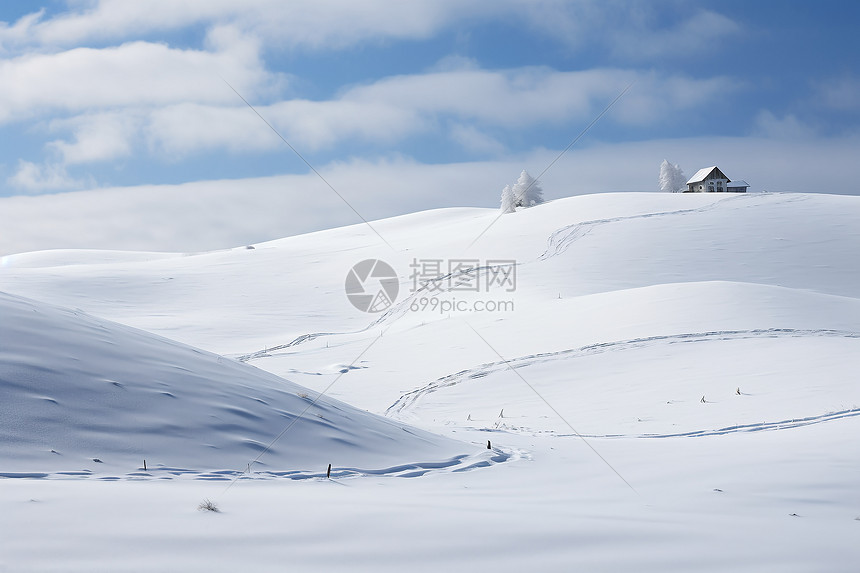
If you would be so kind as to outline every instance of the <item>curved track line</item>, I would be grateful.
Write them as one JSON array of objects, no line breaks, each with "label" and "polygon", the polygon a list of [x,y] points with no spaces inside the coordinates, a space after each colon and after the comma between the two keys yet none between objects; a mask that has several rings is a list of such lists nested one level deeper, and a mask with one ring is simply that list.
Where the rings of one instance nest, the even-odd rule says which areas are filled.
[{"label": "curved track line", "polygon": [[714,209],[729,201],[736,201],[757,196],[742,194],[735,196],[727,197],[701,207],[668,211],[646,213],[635,215],[585,221],[567,226],[557,230],[551,234],[547,241],[547,247],[537,260],[543,261],[563,253],[571,244],[588,235],[597,227],[607,224],[631,220],[655,218],[676,215],[686,215],[706,212]]},{"label": "curved track line", "polygon": [[718,331],[656,336],[593,344],[577,348],[553,352],[529,355],[511,359],[506,362],[500,361],[486,363],[445,376],[415,390],[405,393],[386,410],[385,415],[396,417],[408,410],[425,395],[474,379],[481,378],[498,371],[507,370],[510,365],[517,368],[560,359],[574,358],[612,351],[619,351],[662,344],[671,344],[762,338],[827,337],[860,339],[860,333],[851,331],[829,330],[777,329],[768,329]]},{"label": "curved track line", "polygon": [[[781,430],[795,428],[852,417],[860,416],[860,408],[853,408],[819,415],[771,422],[765,422],[731,426],[718,429],[706,430],[699,430],[687,432],[666,434],[604,434],[596,435],[582,434],[589,438],[632,438],[643,439],[689,437],[706,437],[737,433]],[[573,434],[555,434],[560,437],[571,437]]]}]

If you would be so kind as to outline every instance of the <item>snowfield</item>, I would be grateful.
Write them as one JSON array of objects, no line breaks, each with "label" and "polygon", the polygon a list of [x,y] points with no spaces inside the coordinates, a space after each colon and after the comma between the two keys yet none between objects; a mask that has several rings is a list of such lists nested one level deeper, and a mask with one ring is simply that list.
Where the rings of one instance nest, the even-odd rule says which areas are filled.
[{"label": "snowfield", "polygon": [[[365,225],[355,225],[221,251],[182,254],[68,250],[15,254],[0,258],[0,571],[323,570],[635,571],[856,571],[860,557],[860,382],[860,197],[813,194],[676,194],[620,193],[571,197],[498,217],[498,210],[466,208],[437,210],[371,222],[390,247]],[[350,305],[343,284],[352,265],[373,257],[388,262],[399,274],[399,297],[386,312],[366,315]],[[420,291],[422,264],[461,260],[481,270],[459,272]],[[515,269],[515,283],[491,284],[500,268]],[[216,503],[221,512],[197,511],[204,498]]]}]

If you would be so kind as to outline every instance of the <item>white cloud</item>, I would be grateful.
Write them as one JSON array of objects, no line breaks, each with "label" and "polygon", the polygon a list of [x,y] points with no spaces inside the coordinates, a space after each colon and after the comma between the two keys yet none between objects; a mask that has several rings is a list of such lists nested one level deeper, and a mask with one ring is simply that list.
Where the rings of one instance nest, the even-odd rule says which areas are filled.
[{"label": "white cloud", "polygon": [[575,50],[587,46],[593,49],[596,45],[621,61],[634,62],[671,58],[688,58],[717,50],[722,42],[738,34],[742,28],[736,21],[714,11],[697,9],[681,3],[631,2],[624,0],[583,0],[574,2],[563,0],[525,0],[503,3],[510,15],[522,18],[531,28],[544,33]]},{"label": "white cloud", "polygon": [[[412,111],[370,102],[364,104],[344,100],[326,101],[291,100],[266,106],[255,106],[256,110],[292,144],[300,145],[303,150],[314,150],[330,147],[349,139],[392,142],[421,129],[421,121]],[[247,106],[224,107],[190,104],[180,104],[153,111],[146,127],[146,136],[153,149],[171,154],[185,154],[207,149],[222,148],[237,152],[245,152],[276,148],[284,144]]]},{"label": "white cloud", "polygon": [[471,70],[479,70],[480,66],[476,59],[454,54],[446,56],[441,59],[428,69],[427,72],[451,72]]},{"label": "white cloud", "polygon": [[575,2],[560,0],[524,0],[520,2],[503,3],[499,10],[504,11],[507,4],[507,11],[521,17],[523,25],[530,27],[559,41],[570,48],[575,49],[596,41],[602,43],[606,41],[605,30],[609,29],[608,24],[613,24],[617,27],[626,27],[626,23],[629,19],[629,12],[636,8],[627,1],[624,5],[608,0],[586,0]]},{"label": "white cloud", "polygon": [[[270,98],[281,85],[279,77],[263,69],[258,42],[239,33],[235,27],[215,27],[207,33],[207,51],[174,49],[162,44],[135,42],[102,49],[78,48],[54,54],[37,54],[0,61],[0,84],[10,87],[0,93],[0,123],[64,112],[72,116],[48,123],[54,132],[68,130],[72,134],[47,143],[48,149],[58,153],[64,165],[107,160],[129,155],[136,146],[172,156],[214,149],[242,152],[272,149],[282,144],[218,77],[222,76],[251,101]],[[456,126],[447,135],[468,149],[491,153],[505,148],[485,135],[490,127],[506,130],[589,121],[632,80],[637,84],[613,112],[610,119],[626,125],[652,125],[671,114],[705,105],[717,92],[713,85],[721,79],[700,79],[621,69],[562,71],[540,66],[500,70],[479,69],[471,59],[447,58],[431,72],[394,76],[352,87],[330,100],[292,99],[255,107],[291,142],[307,150],[329,149],[347,140],[393,143],[415,135],[431,133],[445,134],[446,126]]]},{"label": "white cloud", "polygon": [[815,130],[810,126],[800,121],[796,116],[789,114],[782,117],[778,117],[768,110],[763,110],[755,118],[753,133],[758,136],[774,139],[812,139],[815,135]]},{"label": "white cloud", "polygon": [[[39,167],[44,182],[60,167],[127,157],[137,148],[172,157],[215,149],[246,153],[275,148],[283,144],[238,99],[220,78],[228,79],[292,143],[307,151],[329,149],[347,141],[391,144],[413,136],[431,134],[452,139],[465,149],[488,154],[503,152],[503,131],[588,122],[631,81],[636,84],[605,120],[629,126],[651,126],[683,110],[699,109],[714,98],[723,84],[723,78],[696,78],[615,68],[572,71],[535,67],[495,70],[480,69],[475,61],[459,56],[447,56],[427,72],[387,77],[350,88],[327,100],[284,99],[284,76],[268,71],[261,54],[280,45],[332,49],[364,41],[428,37],[448,25],[480,20],[527,18],[533,26],[573,25],[589,35],[588,23],[626,12],[622,3],[503,0],[493,4],[456,0],[418,0],[407,4],[373,0],[357,3],[347,0],[250,0],[240,5],[228,0],[155,0],[145,3],[116,0],[100,0],[70,3],[69,11],[49,18],[44,11],[26,16],[11,26],[0,27],[0,44],[31,51],[0,62],[0,124],[40,120],[59,136],[45,145],[54,161]],[[149,33],[185,29],[195,25],[207,30],[202,49],[181,49],[140,39]],[[728,26],[721,16],[708,12],[687,20],[719,30]],[[126,40],[119,46],[63,48],[72,45]],[[641,26],[638,18],[626,16],[616,28]]]},{"label": "white cloud", "polygon": [[32,193],[66,190],[81,187],[82,183],[70,177],[63,165],[51,163],[40,165],[19,159],[17,171],[6,181],[14,187]]},{"label": "white cloud", "polygon": [[860,79],[852,76],[844,76],[839,78],[833,78],[822,82],[817,86],[817,90],[820,103],[828,108],[839,111],[846,111],[853,112],[860,111]]},{"label": "white cloud", "polygon": [[233,0],[149,0],[145,2],[130,2],[126,0],[94,0],[85,2],[71,1],[69,11],[47,18],[44,11],[25,16],[11,26],[0,27],[0,46],[9,50],[31,46],[57,47],[145,38],[147,34],[172,31],[194,26],[211,27],[229,23],[270,46],[290,49],[339,50],[365,42],[426,39],[451,26],[467,27],[474,22],[506,20],[549,36],[573,49],[597,45],[619,57],[632,61],[665,56],[684,57],[710,50],[740,29],[737,23],[713,11],[690,8],[674,3],[657,5],[614,0],[496,0],[492,2],[473,0],[412,0],[408,2],[393,2],[389,0],[290,0],[248,0],[238,3]]},{"label": "white cloud", "polygon": [[196,25],[211,26],[229,22],[241,27],[244,31],[272,43],[290,47],[341,48],[366,40],[421,38],[429,37],[454,18],[488,10],[478,3],[466,0],[414,0],[407,3],[382,0],[365,0],[361,2],[350,0],[248,0],[238,3],[233,0],[149,0],[145,2],[130,2],[126,0],[100,0],[51,18],[44,18],[44,13],[32,14],[21,19],[13,26],[0,31],[0,45],[40,44],[50,46],[68,46],[73,44],[141,36],[156,31],[168,31]]},{"label": "white cloud", "polygon": [[520,68],[500,71],[465,69],[461,70],[389,77],[369,85],[356,87],[344,94],[343,99],[362,103],[375,102],[427,114],[446,114],[465,119],[472,119],[497,125],[522,126],[536,122],[557,121],[586,114],[591,110],[590,99],[595,96],[602,96],[611,91],[620,83],[614,72],[560,72],[546,68]]},{"label": "white cloud", "polygon": [[469,151],[497,155],[505,151],[505,147],[500,141],[470,125],[455,124],[450,127],[450,137],[462,147]]},{"label": "white cloud", "polygon": [[65,120],[56,120],[51,123],[51,130],[72,130],[74,134],[74,142],[57,140],[47,143],[48,148],[57,151],[66,165],[109,160],[130,155],[132,150],[132,140],[138,128],[139,120],[135,112],[126,111],[122,112],[110,112],[84,115]]},{"label": "white cloud", "polygon": [[391,142],[422,129],[423,122],[412,109],[389,105],[385,102],[366,101],[359,102],[346,99],[323,102],[315,102],[303,100],[294,100],[272,105],[270,109],[276,125],[294,139],[314,149],[330,146],[349,138]]},{"label": "white cloud", "polygon": [[699,110],[706,111],[709,104],[733,93],[743,87],[741,83],[724,76],[696,79],[678,75],[670,76],[653,72],[641,72],[634,75],[632,87],[612,111],[611,119],[623,125],[638,126],[651,126],[666,122],[677,121],[687,113]]},{"label": "white cloud", "polygon": [[162,44],[135,42],[102,49],[78,48],[54,54],[32,54],[0,61],[0,114],[0,123],[26,118],[41,112],[55,111],[76,112],[112,107],[152,105],[157,106],[186,101],[201,102],[234,102],[236,97],[220,78],[227,78],[238,89],[247,93],[257,93],[271,89],[278,79],[264,70],[256,42],[237,34],[234,30],[219,28],[210,32],[210,42],[216,51],[184,50],[174,49]]},{"label": "white cloud", "polygon": [[[486,133],[493,131],[559,125],[572,122],[587,123],[631,82],[635,84],[605,120],[632,126],[651,126],[686,110],[700,109],[729,89],[730,82],[724,78],[699,79],[628,70],[608,69],[566,72],[540,67],[484,71],[467,65],[450,70],[383,78],[370,84],[355,86],[331,100],[316,101],[296,99],[254,106],[291,144],[306,150],[330,149],[349,140],[391,144],[413,136],[434,133],[448,136],[466,149],[483,153],[503,153],[506,146]],[[284,143],[218,79],[217,88],[232,98],[226,105],[197,101],[142,105],[132,100],[125,109],[112,110],[106,100],[104,106],[110,111],[91,111],[49,123],[53,131],[71,130],[71,139],[58,139],[47,144],[50,149],[58,152],[66,165],[125,157],[139,144],[153,152],[174,158],[193,153],[222,149],[237,153],[276,149]]]},{"label": "white cloud", "polygon": [[[219,148],[225,148],[232,151],[252,152],[275,147],[280,143],[276,135],[245,106],[214,106],[192,103],[181,103],[153,110],[148,116],[143,128],[147,142],[153,151],[173,156]],[[266,113],[266,107],[261,108],[262,113]]]},{"label": "white cloud", "polygon": [[477,70],[471,69],[385,78],[367,86],[356,87],[344,94],[342,100],[360,102],[374,102],[429,115],[447,115],[502,127],[515,128],[589,120],[630,83],[635,85],[618,107],[628,107],[628,113],[613,116],[622,123],[638,125],[652,123],[666,117],[670,113],[702,106],[720,94],[714,88],[727,82],[722,78],[697,79],[681,76],[617,69],[598,69],[579,71],[559,71],[543,67],[528,67],[506,70]]},{"label": "white cloud", "polygon": [[[390,143],[415,135],[439,131],[449,124],[454,126],[448,135],[469,149],[502,152],[505,146],[486,137],[486,127],[510,129],[589,121],[628,85],[633,81],[634,87],[619,103],[607,120],[627,125],[640,126],[653,125],[682,111],[702,108],[715,98],[724,96],[732,84],[725,78],[700,79],[613,69],[564,72],[543,68],[522,68],[510,70],[464,69],[389,77],[346,91],[336,99],[325,101],[291,100],[255,108],[293,144],[312,150],[330,148],[348,139]],[[203,149],[222,148],[234,151],[252,151],[275,148],[283,143],[246,107],[178,104],[156,110],[150,115],[146,129],[148,139],[153,148],[171,153],[189,153]]]},{"label": "white cloud", "polygon": [[46,9],[42,8],[36,12],[25,15],[11,26],[4,22],[0,21],[0,54],[7,51],[6,44],[18,44],[27,42],[30,32],[33,28],[43,17]]},{"label": "white cloud", "polygon": [[642,21],[636,27],[609,28],[616,30],[608,35],[612,38],[612,49],[617,56],[629,61],[639,61],[670,57],[688,57],[710,51],[720,44],[740,32],[741,28],[737,23],[725,16],[712,11],[702,10],[672,26],[662,26],[651,17]]},{"label": "white cloud", "polygon": [[[42,181],[52,181],[47,175],[63,166],[116,159],[144,149],[173,158],[217,148],[239,153],[273,149],[282,144],[219,78],[225,77],[292,143],[305,150],[330,149],[346,141],[394,143],[416,135],[435,134],[452,139],[466,149],[488,154],[505,152],[504,144],[487,134],[574,122],[587,123],[631,81],[636,84],[606,120],[637,127],[652,125],[680,111],[700,108],[717,95],[721,78],[702,79],[622,69],[560,71],[541,66],[487,71],[465,57],[447,57],[429,72],[388,77],[349,88],[330,100],[283,99],[283,76],[267,71],[261,55],[263,41],[250,31],[284,22],[283,36],[313,30],[316,19],[328,17],[322,35],[343,33],[343,43],[371,37],[412,37],[430,33],[455,16],[490,17],[485,6],[469,2],[417,2],[408,8],[376,1],[361,6],[332,0],[324,5],[341,10],[327,16],[315,2],[302,12],[296,4],[258,0],[245,7],[222,1],[142,4],[106,0],[55,18],[34,15],[0,31],[7,39],[12,30],[50,45],[202,23],[208,27],[203,49],[179,49],[142,40],[104,48],[79,47],[55,53],[39,52],[0,61],[0,106],[0,123],[48,117],[51,130],[62,135],[45,145],[62,163],[41,166]],[[498,6],[507,15],[533,10],[517,0],[507,0]],[[27,171],[11,181],[23,188]],[[289,42],[315,42],[292,38]],[[402,34],[396,30],[406,21]]]},{"label": "white cloud", "polygon": [[[358,2],[351,0],[302,0],[287,2],[276,0],[258,0],[253,4],[257,9],[252,12],[246,12],[247,26],[275,43],[291,47],[308,47],[314,49],[341,49],[365,41],[376,41],[390,39],[421,39],[430,37],[454,20],[477,13],[486,12],[487,7],[473,0],[416,0],[408,2],[393,2],[386,0],[365,0]],[[242,5],[244,11],[248,6]]]}]

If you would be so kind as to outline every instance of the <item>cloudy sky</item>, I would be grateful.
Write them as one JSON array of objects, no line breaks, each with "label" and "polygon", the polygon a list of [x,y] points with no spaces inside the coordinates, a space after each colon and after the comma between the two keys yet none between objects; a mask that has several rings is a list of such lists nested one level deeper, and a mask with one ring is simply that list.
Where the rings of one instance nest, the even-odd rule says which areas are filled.
[{"label": "cloudy sky", "polygon": [[372,0],[150,0],[66,0],[40,3],[11,0],[0,6],[0,255],[27,250],[74,247],[191,250],[226,247],[361,221],[242,100],[242,96],[368,220],[439,206],[497,206],[500,189],[525,169],[537,176],[626,86],[631,88],[542,179],[548,198],[607,191],[656,191],[658,166],[664,158],[679,163],[688,176],[704,165],[718,164],[731,178],[748,180],[754,191],[805,191],[860,194],[852,169],[860,155],[859,3],[835,1],[808,1],[418,0],[407,2]]}]

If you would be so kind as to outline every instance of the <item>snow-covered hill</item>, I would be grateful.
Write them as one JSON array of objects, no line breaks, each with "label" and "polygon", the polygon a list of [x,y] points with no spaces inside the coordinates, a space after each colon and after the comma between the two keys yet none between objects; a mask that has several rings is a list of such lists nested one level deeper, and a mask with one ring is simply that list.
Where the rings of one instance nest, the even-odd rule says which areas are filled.
[{"label": "snow-covered hill", "polygon": [[[47,390],[12,389],[23,408],[1,410],[4,436],[13,437],[2,463],[25,462],[72,458],[71,467],[105,473],[91,458],[137,465],[143,456],[196,469],[242,469],[316,391],[327,393],[304,424],[259,460],[269,468],[317,471],[328,463],[369,469],[416,462],[450,462],[450,470],[403,481],[366,472],[333,491],[325,480],[290,483],[290,510],[308,517],[295,523],[270,498],[284,480],[243,481],[218,500],[233,510],[213,530],[166,504],[158,506],[189,527],[187,559],[213,534],[219,543],[213,568],[226,570],[244,563],[225,548],[237,542],[261,552],[259,564],[273,568],[273,530],[298,568],[315,566],[324,553],[327,568],[350,569],[362,555],[381,569],[467,567],[500,571],[526,567],[658,570],[849,570],[860,556],[857,543],[860,401],[860,197],[784,194],[630,194],[575,196],[500,217],[490,209],[445,209],[372,222],[389,246],[364,224],[210,253],[170,254],[54,251],[7,256],[0,263],[0,290],[43,302],[3,296],[1,329],[12,344],[0,348],[0,373],[23,368],[51,383]],[[344,292],[344,279],[355,262],[382,258],[399,274],[399,296],[387,313],[367,314],[352,307]],[[426,261],[478,263],[485,282],[499,265],[515,267],[516,284],[472,291],[446,287],[467,284],[463,273],[439,292],[413,292],[416,272]],[[10,505],[14,517],[45,527],[51,513]],[[88,425],[101,410],[88,394],[95,387],[104,399],[106,425]],[[153,483],[132,490],[148,499],[164,495],[166,486]],[[47,482],[13,481],[22,492],[53,491]],[[199,491],[181,480],[172,482],[171,500]],[[99,497],[91,481],[76,486],[84,501]],[[71,427],[59,448],[37,435],[60,433]],[[388,472],[394,475],[423,475],[426,465]],[[112,321],[203,349],[199,351],[107,321]],[[188,432],[180,437],[168,431],[179,416]],[[22,532],[12,555],[23,556],[28,546]],[[168,530],[155,544],[165,553],[171,546]],[[64,500],[57,511],[74,512],[80,505]],[[78,554],[77,569],[99,562]],[[133,538],[117,533],[115,543],[130,545]],[[28,458],[21,444],[42,452]],[[299,539],[324,543],[310,550]],[[212,462],[228,451],[230,463]],[[68,542],[87,545],[85,534]],[[495,311],[475,310],[490,301]]]},{"label": "snow-covered hill", "polygon": [[[474,448],[404,426],[317,394],[258,369],[131,328],[18,297],[0,294],[0,433],[3,437],[0,475],[11,476],[36,473],[68,475],[113,472],[140,477],[152,475],[204,474],[215,469],[221,475],[242,474],[246,469],[267,470],[294,477],[319,473],[333,462],[336,476],[348,473],[347,467],[380,473],[460,465]],[[145,458],[152,473],[141,472]],[[287,427],[290,434],[276,440]]]}]

